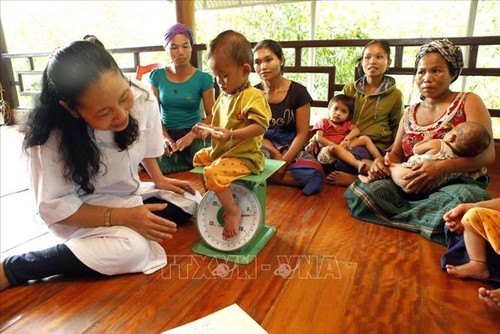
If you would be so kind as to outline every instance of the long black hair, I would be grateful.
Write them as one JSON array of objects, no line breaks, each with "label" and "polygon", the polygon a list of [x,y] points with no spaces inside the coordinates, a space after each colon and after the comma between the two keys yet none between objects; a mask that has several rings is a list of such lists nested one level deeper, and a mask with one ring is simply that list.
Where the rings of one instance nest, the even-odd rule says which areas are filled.
[{"label": "long black hair", "polygon": [[[93,131],[82,118],[75,118],[59,102],[63,100],[71,110],[78,110],[80,97],[92,83],[96,83],[104,72],[115,71],[123,75],[113,57],[103,48],[89,41],[76,41],[66,47],[56,50],[52,56],[42,75],[42,86],[41,91],[36,100],[36,105],[29,115],[23,129],[25,134],[23,145],[25,150],[31,147],[44,144],[52,134],[59,136],[59,155],[64,164],[64,177],[77,183],[85,193],[93,193],[94,187],[92,180],[99,172],[101,161],[100,153],[93,136]],[[124,150],[139,137],[138,122],[131,115],[127,129],[115,133],[115,142],[120,150]]]}]

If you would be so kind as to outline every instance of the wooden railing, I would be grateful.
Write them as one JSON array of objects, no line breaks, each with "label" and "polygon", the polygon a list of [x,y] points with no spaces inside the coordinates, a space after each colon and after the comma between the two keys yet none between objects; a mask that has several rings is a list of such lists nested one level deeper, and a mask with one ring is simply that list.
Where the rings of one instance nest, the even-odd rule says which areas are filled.
[{"label": "wooden railing", "polygon": [[[321,107],[327,107],[327,102],[336,92],[341,90],[344,84],[336,82],[336,66],[305,66],[302,58],[305,49],[330,48],[363,47],[370,40],[315,40],[313,41],[285,41],[281,42],[283,49],[294,49],[295,58],[292,66],[285,67],[285,73],[325,73],[328,77],[328,91],[326,100],[315,100],[312,106]],[[40,76],[43,69],[35,68],[36,58],[47,58],[51,53],[45,52],[41,53],[1,54],[2,68],[1,82],[5,92],[4,97],[11,107],[18,107],[18,96],[27,96],[37,94],[37,92],[25,90],[24,78],[28,76]],[[480,76],[485,77],[500,76],[500,67],[480,67],[478,61],[481,46],[500,46],[500,36],[482,37],[448,38],[454,43],[468,48],[468,60],[462,74],[464,76]],[[388,43],[396,49],[393,58],[393,64],[387,73],[396,75],[414,75],[414,67],[404,67],[405,48],[418,47],[436,38],[414,38],[412,39],[387,39]],[[142,58],[148,53],[164,52],[162,46],[118,48],[108,50],[114,55],[131,55],[133,66],[121,68],[126,73],[135,73],[137,66],[148,64]],[[205,44],[195,44],[193,48],[192,64],[198,67],[202,54],[207,49]],[[16,59],[27,59],[28,68],[21,70],[13,69],[12,61]],[[488,106],[492,117],[500,117],[500,109]]]}]

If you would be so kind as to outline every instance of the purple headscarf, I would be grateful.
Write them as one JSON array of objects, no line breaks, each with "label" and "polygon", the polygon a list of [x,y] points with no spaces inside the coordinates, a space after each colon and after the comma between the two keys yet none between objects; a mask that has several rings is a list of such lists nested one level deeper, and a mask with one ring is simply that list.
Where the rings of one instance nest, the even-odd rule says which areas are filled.
[{"label": "purple headscarf", "polygon": [[185,36],[189,39],[191,45],[193,45],[193,37],[191,29],[186,25],[184,24],[179,23],[172,26],[165,32],[164,37],[164,47],[166,47],[176,35],[181,34]]}]

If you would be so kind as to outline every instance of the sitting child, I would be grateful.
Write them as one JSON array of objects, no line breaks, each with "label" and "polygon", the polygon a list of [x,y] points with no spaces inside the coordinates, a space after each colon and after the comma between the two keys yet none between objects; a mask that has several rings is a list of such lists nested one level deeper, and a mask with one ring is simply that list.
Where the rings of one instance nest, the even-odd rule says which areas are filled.
[{"label": "sitting child", "polygon": [[[494,272],[489,271],[500,268],[500,198],[474,203],[463,203],[446,213],[443,217],[446,226],[449,230],[458,234],[463,234],[463,238],[469,262],[459,265],[446,264],[445,270],[451,275],[460,278],[469,278],[481,280],[496,278],[491,276]],[[483,287],[478,290],[480,300],[484,301],[487,305],[500,312],[500,289],[487,289]],[[488,252],[493,252],[497,255],[488,254]]]},{"label": "sitting child", "polygon": [[268,127],[271,117],[271,111],[268,103],[262,91],[250,85],[249,78],[253,62],[253,56],[250,44],[243,35],[231,30],[220,33],[210,44],[208,51],[208,65],[216,78],[222,92],[213,106],[212,128],[207,129],[205,125],[196,126],[192,129],[198,136],[206,137],[208,132],[212,135],[211,147],[202,149],[195,154],[193,161],[193,166],[204,166],[204,183],[206,188],[215,192],[224,210],[223,218],[224,220],[223,237],[228,240],[238,234],[241,217],[241,210],[234,200],[230,188],[231,183],[237,179],[244,177],[252,173],[256,174],[263,171],[265,164],[265,156],[260,150],[263,135]]},{"label": "sitting child", "polygon": [[[385,156],[385,164],[389,166],[392,180],[404,191],[408,193],[407,186],[409,181],[405,179],[405,175],[412,172],[412,167],[416,166],[426,161],[450,159],[457,157],[466,157],[475,156],[483,152],[490,144],[491,138],[488,132],[481,124],[474,122],[462,122],[445,134],[442,139],[434,139],[424,140],[414,145],[413,150],[413,154],[406,162],[400,163],[394,163],[390,161],[389,153]],[[433,189],[437,188],[447,183],[451,180],[460,177],[467,176],[475,179],[486,173],[484,168],[478,171],[469,173],[450,173],[442,175],[440,179],[435,182]],[[370,176],[359,175],[358,177],[362,182],[367,183],[372,181]]]},{"label": "sitting child", "polygon": [[353,154],[349,151],[350,148],[364,146],[372,156],[372,158],[382,157],[380,153],[369,137],[365,136],[358,136],[361,131],[350,121],[354,112],[355,101],[354,97],[349,96],[342,94],[338,94],[331,99],[328,106],[328,110],[330,117],[319,120],[313,127],[314,136],[314,140],[319,143],[321,148],[317,157],[318,161],[323,165],[329,165],[334,163],[337,159],[341,160],[357,169],[359,173],[366,173],[369,167],[366,160],[357,160]]}]

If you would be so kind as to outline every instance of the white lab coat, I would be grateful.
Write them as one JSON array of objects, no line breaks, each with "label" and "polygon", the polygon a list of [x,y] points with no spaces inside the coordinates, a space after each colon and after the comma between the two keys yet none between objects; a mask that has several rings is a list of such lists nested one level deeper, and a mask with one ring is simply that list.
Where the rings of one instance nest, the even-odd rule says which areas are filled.
[{"label": "white lab coat", "polygon": [[93,131],[102,156],[101,172],[94,181],[95,190],[93,194],[84,194],[74,182],[63,177],[63,165],[58,152],[58,135],[53,133],[44,145],[32,147],[29,151],[32,185],[40,217],[48,226],[50,231],[62,239],[80,261],[89,267],[103,274],[110,275],[134,272],[152,273],[166,265],[166,254],[163,248],[156,242],[148,240],[133,230],[123,226],[84,228],[56,223],[75,213],[83,203],[109,207],[130,207],[143,204],[143,199],[158,196],[170,201],[189,213],[194,214],[197,205],[196,201],[176,194],[172,192],[156,189],[152,182],[141,182],[138,172],[138,166],[144,158],[160,157],[164,153],[159,107],[156,99],[151,92],[148,98],[146,93],[132,86],[135,99],[131,114],[139,121],[140,138],[126,150],[120,151],[114,142],[112,131]]}]

